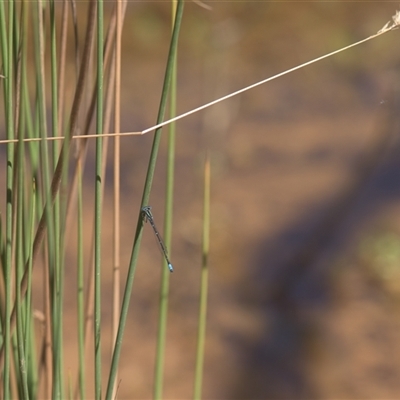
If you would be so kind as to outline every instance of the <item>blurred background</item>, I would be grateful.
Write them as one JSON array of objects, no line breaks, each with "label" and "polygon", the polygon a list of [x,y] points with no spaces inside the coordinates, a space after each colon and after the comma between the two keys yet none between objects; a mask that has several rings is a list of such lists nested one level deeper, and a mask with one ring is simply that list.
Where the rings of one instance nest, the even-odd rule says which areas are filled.
[{"label": "blurred background", "polygon": [[[397,398],[400,391],[400,252],[399,31],[394,31],[347,51],[290,74],[178,122],[173,242],[170,254],[175,270],[170,283],[170,305],[165,372],[165,398],[188,398],[192,395],[197,329],[198,295],[200,282],[203,166],[206,149],[211,154],[211,237],[209,305],[203,395],[205,399],[229,398],[234,399],[358,399]],[[377,33],[395,12],[395,2],[208,1],[209,10],[187,0],[178,52],[178,113],[182,113],[238,89]],[[123,35],[122,97],[123,101],[122,131],[140,131],[155,124],[169,42],[171,15],[169,2],[131,1],[128,5]],[[129,319],[124,339],[118,397],[143,399],[152,397],[161,259],[149,226],[145,226],[144,240],[135,279]],[[152,138],[152,133],[139,137],[122,138],[122,269],[127,271]],[[106,293],[111,292],[112,239],[112,167],[109,167],[104,205],[104,275],[103,325],[110,324],[111,312]],[[163,141],[150,203],[158,227],[162,229],[165,182],[166,136]],[[94,142],[90,147],[85,184],[87,193],[86,214],[89,234],[93,217]],[[68,327],[65,334],[66,355],[76,352],[76,332]],[[73,293],[66,303],[67,320],[74,326],[76,307]],[[75,250],[71,247],[68,280],[75,287]],[[110,356],[106,345],[104,375]],[[76,369],[76,359],[71,356],[70,370]],[[86,21],[79,18],[82,33]]]},{"label": "blurred background", "polygon": [[[173,245],[171,254],[176,271],[171,278],[165,398],[189,398],[192,388],[201,255],[202,167],[205,149],[209,149],[212,162],[210,279],[209,312],[205,360],[204,398],[328,399],[397,398],[400,388],[400,329],[399,316],[400,275],[399,54],[399,33],[395,31],[262,86],[178,122]],[[180,41],[178,75],[178,113],[184,112],[240,88],[357,41],[377,32],[396,13],[394,2],[207,2],[213,9],[207,10],[187,1]],[[170,22],[170,6],[161,2],[129,3],[124,31],[125,44],[123,77],[124,83],[125,130],[141,130],[154,124],[166,57]],[[148,231],[134,287],[130,339],[126,338],[124,357],[126,376],[121,375],[120,396],[140,398],[151,397],[160,256]],[[132,237],[139,198],[151,137],[124,139],[124,204],[126,237]],[[162,220],[165,168],[162,151],[151,201],[156,220]]]}]

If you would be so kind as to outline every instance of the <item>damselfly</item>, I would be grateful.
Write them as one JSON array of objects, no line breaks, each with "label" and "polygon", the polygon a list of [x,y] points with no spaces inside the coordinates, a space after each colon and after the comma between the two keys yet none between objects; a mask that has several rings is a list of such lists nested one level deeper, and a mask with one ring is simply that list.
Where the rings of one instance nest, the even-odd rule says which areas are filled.
[{"label": "damselfly", "polygon": [[150,206],[146,206],[141,209],[141,211],[142,217],[145,222],[149,222],[154,232],[161,251],[163,254],[167,263],[170,272],[173,272],[173,267],[168,257],[167,250],[159,232],[156,227],[153,216],[151,212],[151,208]]}]

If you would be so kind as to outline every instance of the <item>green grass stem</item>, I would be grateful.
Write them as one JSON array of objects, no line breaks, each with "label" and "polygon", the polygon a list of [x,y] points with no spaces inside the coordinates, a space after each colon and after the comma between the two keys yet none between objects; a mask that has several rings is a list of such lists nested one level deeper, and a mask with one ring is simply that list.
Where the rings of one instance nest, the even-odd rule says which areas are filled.
[{"label": "green grass stem", "polygon": [[204,196],[203,205],[204,209],[203,214],[203,236],[202,245],[203,249],[200,290],[200,304],[199,311],[198,334],[198,339],[196,355],[196,361],[194,387],[194,392],[193,399],[198,400],[202,398],[202,392],[205,345],[207,308],[208,286],[208,266],[209,244],[210,218],[210,160],[207,153],[205,165],[204,184]]},{"label": "green grass stem", "polygon": [[[58,385],[54,385],[57,389],[55,393],[55,398],[64,398],[64,382],[62,366],[63,362],[63,304],[64,282],[64,258],[63,221],[62,211],[64,208],[61,203],[61,197],[57,195],[54,202],[54,239],[55,243],[54,256],[55,260],[54,283],[54,294],[53,298],[54,308],[53,314],[54,318],[54,326],[55,330],[53,339],[54,343],[55,364],[54,369],[57,378],[55,381]],[[50,44],[51,92],[52,136],[59,136],[58,111],[58,78],[57,57],[56,34],[56,24],[55,1],[51,0],[49,4],[50,18]],[[53,160],[57,159],[59,149],[57,144],[53,145]],[[62,179],[65,183],[65,172]],[[50,194],[47,201],[51,200]]]},{"label": "green grass stem", "polygon": [[27,255],[29,260],[28,267],[28,286],[26,298],[26,313],[25,336],[25,348],[28,348],[28,343],[29,341],[30,350],[28,360],[30,373],[29,377],[29,398],[36,398],[38,382],[38,372],[36,366],[37,360],[35,350],[35,340],[34,333],[32,329],[33,325],[32,306],[32,251],[34,234],[36,205],[36,185],[35,180],[33,180],[30,204],[30,226],[28,240],[28,251]]},{"label": "green grass stem", "polygon": [[[5,291],[5,311],[3,316],[2,331],[4,338],[3,388],[3,398],[7,399],[11,398],[10,387],[11,324],[10,320],[12,305],[11,292],[12,294],[11,280],[12,258],[13,228],[13,186],[14,164],[14,145],[10,143],[7,147],[6,186],[7,193],[6,202],[5,263],[4,269]],[[13,72],[14,68],[13,49],[14,37],[13,33],[14,11],[14,1],[8,1],[8,27],[6,26],[5,15],[4,2],[0,2],[0,35],[4,74],[6,78],[4,80],[4,99],[6,118],[6,131],[7,139],[14,139],[13,110]]]},{"label": "green grass stem", "polygon": [[[170,273],[167,267],[166,259],[162,259],[161,281],[159,299],[159,315],[156,351],[154,386],[154,399],[161,399],[163,395],[164,361],[165,355],[166,339],[168,308],[169,287]],[[164,238],[167,249],[171,252],[172,223],[173,215],[173,196],[174,180],[175,158],[175,142],[176,124],[169,125],[168,140],[167,166],[166,189],[165,213],[164,226]],[[177,71],[177,51],[173,58],[169,106],[171,119],[176,115]],[[172,26],[174,28],[177,3],[177,0],[172,0]]]},{"label": "green grass stem", "polygon": [[[99,400],[102,398],[101,355],[101,239],[102,195],[102,181],[104,178],[102,174],[103,152],[103,138],[96,138],[96,168],[95,191],[95,266],[94,270],[95,278],[95,283],[94,342],[95,370],[95,398]],[[103,50],[104,30],[103,21],[104,17],[103,4],[103,0],[97,0],[97,105],[96,134],[103,134],[103,67]]]},{"label": "green grass stem", "polygon": [[16,268],[15,291],[16,295],[15,299],[15,303],[17,307],[17,322],[16,327],[17,335],[16,339],[17,343],[17,350],[18,379],[21,396],[27,399],[29,398],[27,362],[26,356],[28,351],[27,343],[24,339],[24,327],[27,316],[26,311],[23,306],[21,297],[20,284],[23,274],[24,264],[24,197],[24,145],[21,141],[17,146],[16,159],[17,180],[16,193],[17,204],[16,231],[15,249]]},{"label": "green grass stem", "polygon": [[78,265],[77,272],[77,302],[78,332],[78,365],[79,363],[78,376],[79,394],[81,399],[85,398],[86,389],[85,380],[86,375],[85,370],[85,352],[84,339],[85,335],[84,330],[85,323],[84,306],[84,272],[83,249],[83,204],[82,181],[82,160],[78,159],[78,194],[77,199],[78,203],[77,246],[78,250],[77,255],[78,255],[77,264]]},{"label": "green grass stem", "polygon": [[[106,399],[110,400],[112,395],[122,346],[122,340],[127,318],[129,305],[132,291],[132,287],[136,269],[142,235],[143,223],[140,209],[139,211],[136,232],[125,287],[122,303],[119,326],[112,359],[106,394]],[[179,34],[183,12],[184,0],[179,0],[177,8],[175,22],[170,46],[159,109],[157,121],[163,121],[170,86],[173,68],[173,62],[177,48]],[[141,207],[148,204],[156,163],[159,145],[161,137],[161,130],[157,130],[155,134],[142,197]]]}]

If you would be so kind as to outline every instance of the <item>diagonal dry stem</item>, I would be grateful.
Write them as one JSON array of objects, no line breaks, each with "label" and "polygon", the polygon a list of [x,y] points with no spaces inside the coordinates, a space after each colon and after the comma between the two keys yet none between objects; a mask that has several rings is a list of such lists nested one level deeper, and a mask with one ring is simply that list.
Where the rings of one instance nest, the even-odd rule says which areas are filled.
[{"label": "diagonal dry stem", "polygon": [[[100,136],[107,137],[143,135],[191,115],[245,92],[288,74],[349,49],[376,38],[381,35],[396,29],[400,26],[400,11],[396,11],[395,15],[392,16],[392,21],[387,22],[377,33],[357,42],[309,61],[265,79],[252,84],[234,92],[179,115],[175,117],[141,131],[122,132],[118,132],[98,134],[74,135],[69,138],[72,139],[84,139],[97,138]],[[19,142],[17,138],[10,140],[0,140],[0,144],[13,143]],[[24,142],[33,141],[39,141],[44,139],[38,138],[28,138],[23,140]],[[64,140],[64,137],[49,137],[45,140]]]}]

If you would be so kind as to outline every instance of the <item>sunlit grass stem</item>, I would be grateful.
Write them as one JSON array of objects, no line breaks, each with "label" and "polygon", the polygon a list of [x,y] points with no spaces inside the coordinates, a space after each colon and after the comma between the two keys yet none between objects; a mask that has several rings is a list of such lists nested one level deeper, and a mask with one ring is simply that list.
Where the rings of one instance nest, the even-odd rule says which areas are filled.
[{"label": "sunlit grass stem", "polygon": [[[114,153],[113,164],[114,170],[113,195],[114,199],[113,210],[113,272],[112,283],[113,287],[112,291],[113,295],[112,308],[112,343],[114,343],[117,335],[118,329],[120,305],[120,296],[121,272],[120,249],[121,245],[120,224],[120,216],[121,212],[120,205],[120,198],[121,188],[120,184],[121,154],[120,137],[114,137]],[[122,46],[122,31],[124,14],[122,5],[126,0],[116,0],[116,5],[115,12],[116,16],[115,31],[115,44],[113,70],[114,74],[114,132],[120,132],[121,108],[121,68]],[[112,396],[114,399],[116,396],[117,388],[115,384]]]}]

